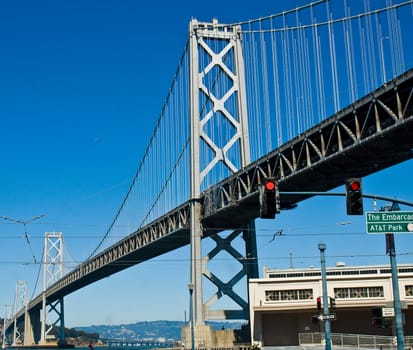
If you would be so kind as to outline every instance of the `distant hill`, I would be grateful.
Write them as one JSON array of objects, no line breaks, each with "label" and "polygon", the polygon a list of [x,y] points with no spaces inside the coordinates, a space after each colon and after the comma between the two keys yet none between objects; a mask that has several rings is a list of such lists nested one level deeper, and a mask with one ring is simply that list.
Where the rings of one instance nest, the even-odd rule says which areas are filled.
[{"label": "distant hill", "polygon": [[[184,321],[165,321],[161,320],[159,321],[151,321],[139,322],[132,324],[110,325],[94,325],[86,327],[75,327],[76,330],[83,331],[89,333],[98,333],[101,339],[114,339],[135,340],[133,339],[146,340],[164,338],[168,340],[181,340],[181,329],[184,325]],[[240,329],[244,323],[240,322],[206,322],[215,330],[223,328],[227,329]]]}]

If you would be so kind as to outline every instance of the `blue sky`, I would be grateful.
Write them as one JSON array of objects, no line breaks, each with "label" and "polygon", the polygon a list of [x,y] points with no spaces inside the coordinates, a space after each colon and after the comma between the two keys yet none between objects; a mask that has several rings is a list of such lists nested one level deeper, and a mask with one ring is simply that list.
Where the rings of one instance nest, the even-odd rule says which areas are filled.
[{"label": "blue sky", "polygon": [[[245,0],[178,1],[143,2],[139,1],[16,1],[0,3],[0,215],[24,221],[41,214],[46,216],[27,225],[30,247],[23,236],[24,226],[0,220],[0,264],[2,281],[0,285],[0,306],[13,303],[16,280],[27,280],[30,297],[36,281],[39,266],[33,263],[31,248],[37,259],[41,258],[44,232],[54,231],[63,232],[65,239],[65,255],[69,261],[80,261],[88,256],[111,222],[126,192],[152,131],[186,41],[190,18],[208,21],[215,17],[221,22],[231,23],[260,17],[288,9],[284,1]],[[297,209],[280,214],[276,220],[257,222],[258,245],[261,271],[263,265],[279,268],[317,266],[319,262],[317,244],[323,240],[327,245],[327,263],[331,265],[340,260],[349,264],[388,263],[383,235],[366,235],[363,217],[349,217],[345,215],[344,198],[318,197],[300,204]],[[105,323],[116,324],[158,319],[183,320],[188,307],[189,251],[186,247],[147,263],[136,266],[72,294],[65,299],[66,325],[70,327]],[[413,201],[411,178],[413,163],[410,161],[364,179],[364,192],[401,198]],[[412,262],[412,237],[405,234],[396,236],[398,262]],[[224,276],[227,271],[226,260],[216,263]],[[273,239],[273,233],[282,228],[286,235]],[[373,201],[365,201],[365,210],[373,210]]]}]

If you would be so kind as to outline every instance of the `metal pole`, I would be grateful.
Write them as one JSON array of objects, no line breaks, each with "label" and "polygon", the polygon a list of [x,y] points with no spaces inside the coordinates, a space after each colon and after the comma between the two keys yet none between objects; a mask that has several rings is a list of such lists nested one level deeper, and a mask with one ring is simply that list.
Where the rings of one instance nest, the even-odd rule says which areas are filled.
[{"label": "metal pole", "polygon": [[190,305],[189,318],[190,322],[191,342],[191,350],[195,350],[195,342],[194,321],[193,302],[193,295],[194,285],[195,284],[191,283],[188,285],[190,296]]},{"label": "metal pole", "polygon": [[325,317],[329,314],[328,301],[328,296],[326,276],[325,255],[326,245],[323,243],[318,243],[318,249],[320,250],[321,266],[322,285],[323,307],[323,316],[325,316],[324,320],[325,342],[325,350],[331,350],[330,326],[330,320]]},{"label": "metal pole", "polygon": [[394,240],[394,235],[391,233],[386,234],[386,239],[387,253],[390,257],[391,273],[392,277],[393,299],[394,308],[395,314],[396,338],[397,338],[397,350],[404,350],[404,342],[403,327],[401,307],[399,290],[398,275],[396,257],[395,247]]},{"label": "metal pole", "polygon": [[[390,260],[392,280],[393,296],[393,301],[395,316],[395,321],[397,344],[397,350],[404,350],[404,343],[403,324],[401,307],[400,298],[399,288],[398,273],[396,257],[396,253],[393,233],[387,233],[385,237],[386,237],[386,252],[389,256]],[[393,202],[390,208],[386,207],[381,210],[385,211],[396,211],[400,210],[400,209],[397,203]]]}]

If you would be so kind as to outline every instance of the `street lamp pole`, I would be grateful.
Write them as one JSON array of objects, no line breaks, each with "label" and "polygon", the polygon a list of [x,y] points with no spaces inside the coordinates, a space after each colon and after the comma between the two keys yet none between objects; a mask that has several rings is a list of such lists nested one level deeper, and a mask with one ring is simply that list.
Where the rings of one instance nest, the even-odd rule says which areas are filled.
[{"label": "street lamp pole", "polygon": [[188,287],[190,295],[190,306],[189,317],[190,323],[191,343],[191,350],[195,350],[195,340],[194,323],[193,304],[193,298],[194,284],[189,282]]}]

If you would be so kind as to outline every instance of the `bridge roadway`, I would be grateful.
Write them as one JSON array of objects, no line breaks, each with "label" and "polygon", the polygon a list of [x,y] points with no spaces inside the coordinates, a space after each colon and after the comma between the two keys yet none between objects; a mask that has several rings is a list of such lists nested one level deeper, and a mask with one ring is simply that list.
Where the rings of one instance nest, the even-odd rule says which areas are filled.
[{"label": "bridge roadway", "polygon": [[[309,191],[327,191],[343,184],[346,177],[363,177],[412,158],[413,152],[413,69],[397,78],[315,126],[226,179],[203,192],[199,199],[202,203],[204,227],[210,229],[205,231],[205,236],[226,229],[237,229],[258,216],[258,193],[257,188],[263,176],[274,176],[278,179],[280,192]],[[80,265],[46,290],[48,304],[74,291],[117,272],[185,245],[190,242],[190,202],[188,201],[150,224],[132,233],[118,242]],[[281,205],[283,209],[293,208],[299,202],[306,199],[310,195],[295,195],[281,196]],[[42,307],[42,295],[39,295],[28,304],[28,310],[35,312]],[[19,317],[23,316],[25,310],[20,310]]]}]

